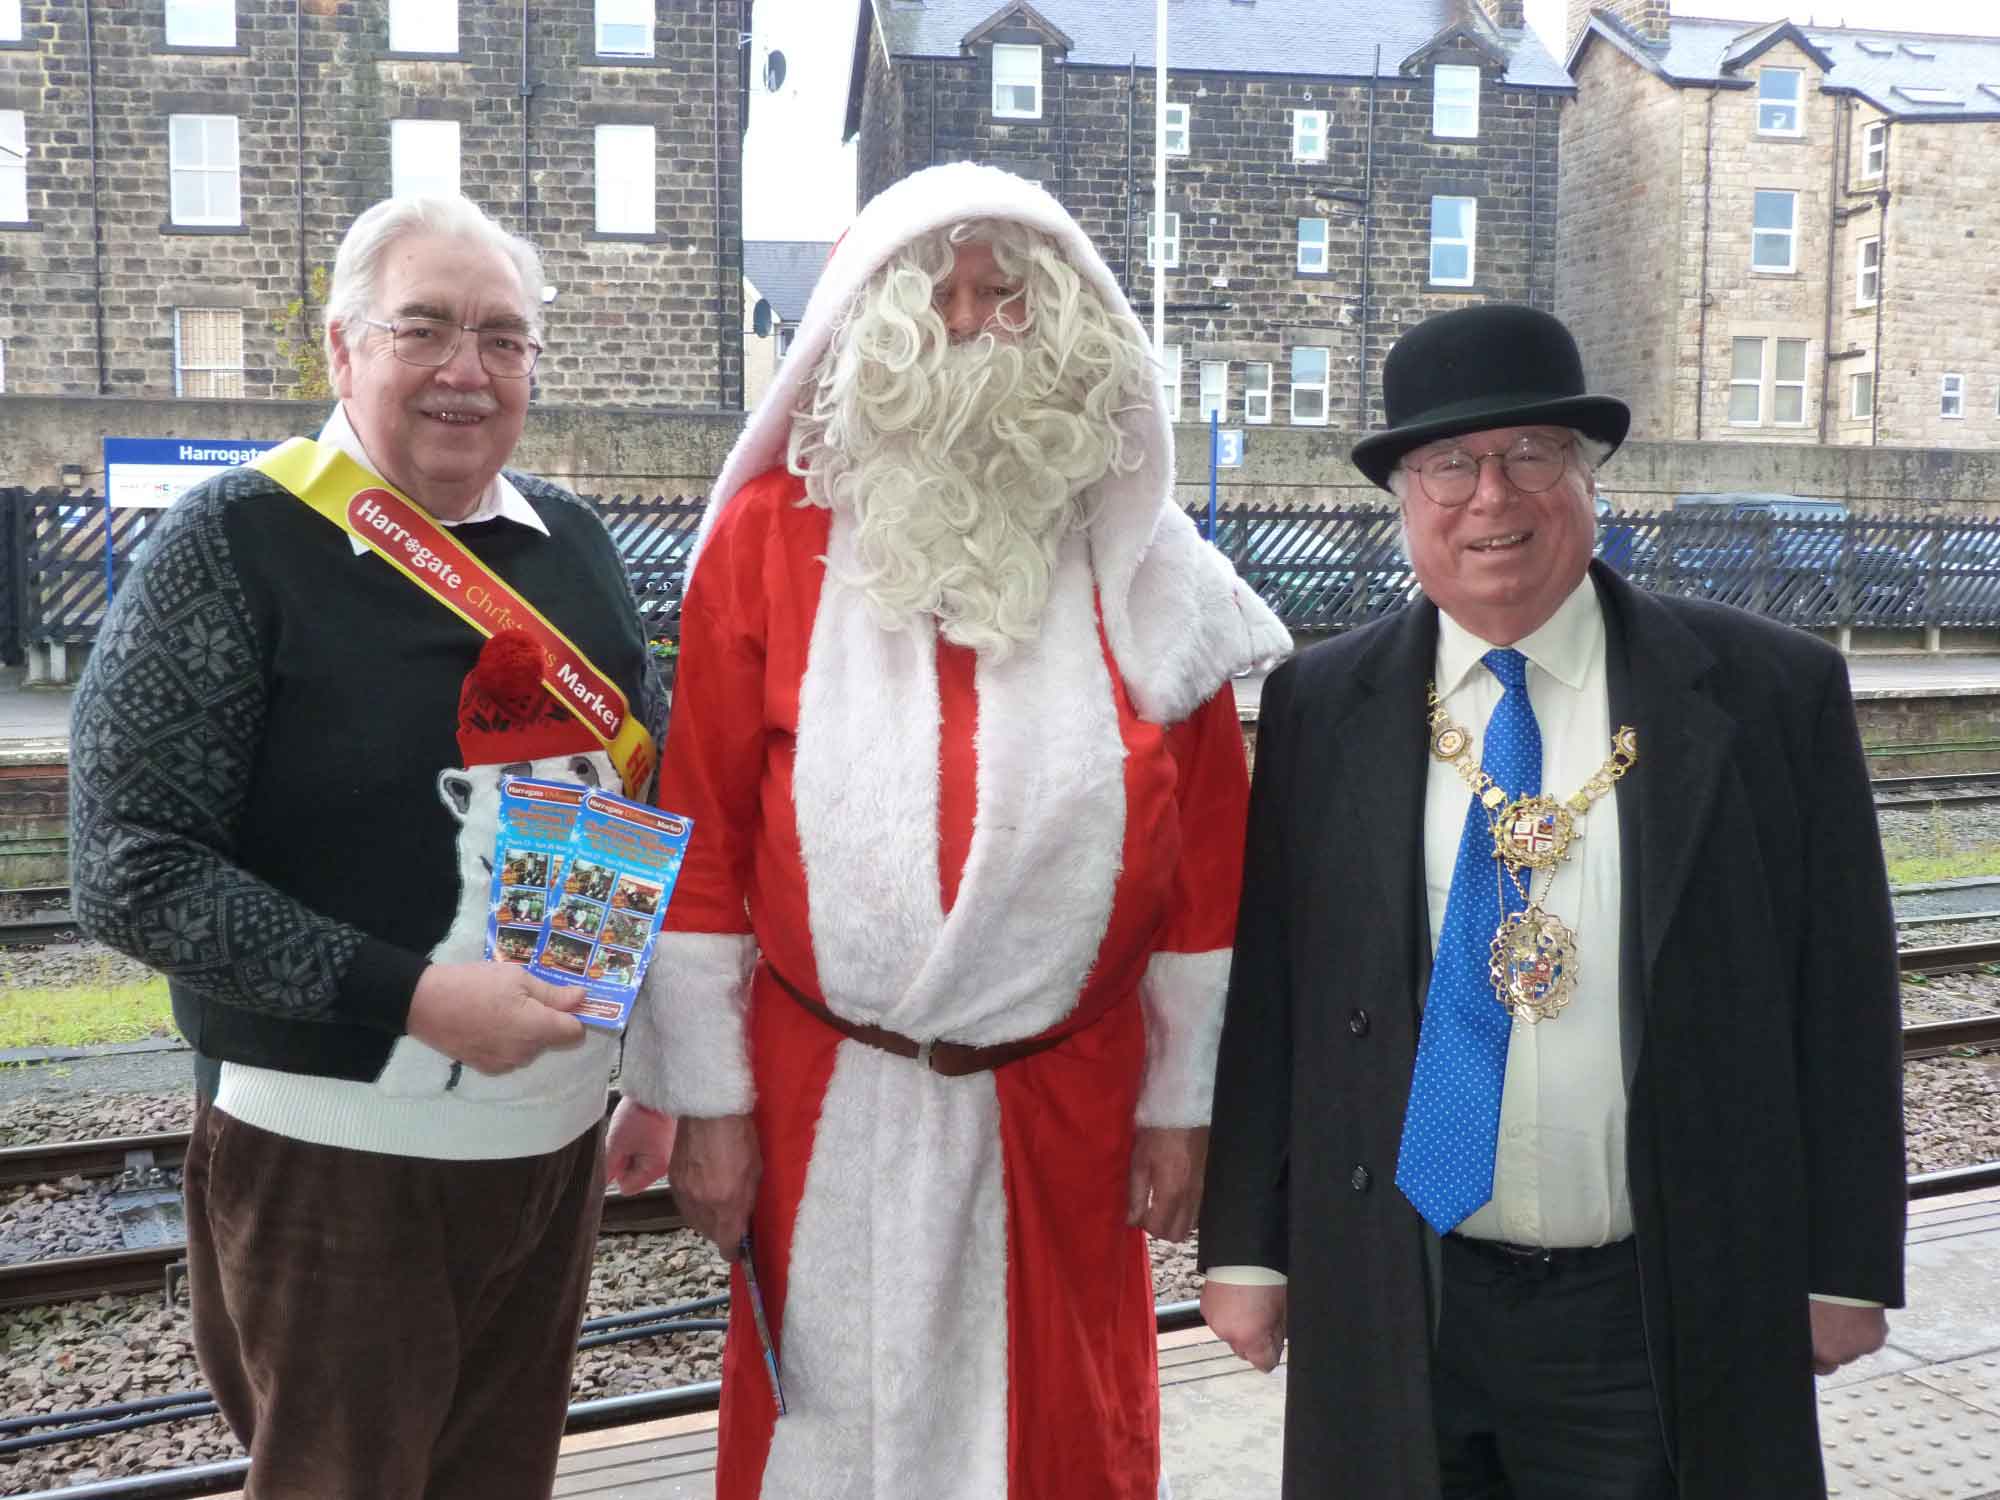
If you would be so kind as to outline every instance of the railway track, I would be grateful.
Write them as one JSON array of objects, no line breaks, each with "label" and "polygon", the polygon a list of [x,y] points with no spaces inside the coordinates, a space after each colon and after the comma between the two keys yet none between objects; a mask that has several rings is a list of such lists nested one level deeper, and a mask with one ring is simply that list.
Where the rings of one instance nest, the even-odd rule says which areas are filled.
[{"label": "railway track", "polygon": [[[185,1246],[176,1242],[138,1249],[56,1258],[0,1265],[0,1310],[91,1298],[104,1294],[127,1295],[167,1290],[184,1258]],[[670,1189],[661,1185],[632,1196],[610,1194],[605,1197],[600,1234],[661,1232],[684,1226]],[[11,1170],[23,1170],[21,1154],[38,1148],[12,1148],[7,1154],[17,1156]],[[75,1154],[100,1143],[75,1143],[61,1148]],[[185,1133],[157,1139],[179,1141],[179,1151],[185,1154]],[[172,1155],[174,1165],[181,1155]]]},{"label": "railway track", "polygon": [[1870,778],[1877,809],[1986,805],[2000,802],[2000,771]]},{"label": "railway track", "polygon": [[[0,1309],[87,1298],[107,1293],[131,1294],[166,1288],[170,1269],[183,1258],[181,1244],[166,1245],[0,1266]],[[0,1148],[0,1188],[56,1181],[69,1177],[110,1177],[121,1173],[179,1169],[190,1138],[185,1131],[158,1134]],[[2000,1014],[1967,1019],[1920,1023],[1904,1028],[1905,1058],[1912,1059],[1949,1055],[1968,1049],[2000,1047]],[[660,1185],[634,1196],[606,1195],[601,1233],[651,1233],[682,1226],[670,1189]],[[2000,964],[2000,941],[1905,950],[1898,957],[1903,974],[1930,976],[1979,971]],[[2000,1183],[2000,1162],[1912,1178],[1911,1196],[1925,1196]]]},{"label": "railway track", "polygon": [[73,941],[81,935],[73,916],[64,913],[58,915],[0,918],[0,948],[34,946]]}]

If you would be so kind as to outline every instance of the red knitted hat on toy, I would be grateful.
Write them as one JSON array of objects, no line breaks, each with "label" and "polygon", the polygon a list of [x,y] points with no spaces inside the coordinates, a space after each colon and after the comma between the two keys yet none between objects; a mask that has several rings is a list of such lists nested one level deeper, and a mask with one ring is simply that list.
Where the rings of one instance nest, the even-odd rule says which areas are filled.
[{"label": "red knitted hat on toy", "polygon": [[542,685],[543,652],[532,636],[520,629],[498,632],[484,643],[474,668],[465,678],[458,706],[457,737],[464,767],[515,763],[600,749],[599,740]]}]

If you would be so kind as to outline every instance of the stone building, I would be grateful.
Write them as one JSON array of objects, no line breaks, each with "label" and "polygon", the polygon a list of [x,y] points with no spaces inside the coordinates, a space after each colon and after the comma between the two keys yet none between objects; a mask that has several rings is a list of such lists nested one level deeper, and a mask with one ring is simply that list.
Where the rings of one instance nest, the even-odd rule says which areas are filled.
[{"label": "stone building", "polygon": [[1167,270],[1165,353],[1173,410],[1185,421],[1219,413],[1223,425],[1291,424],[1352,429],[1381,423],[1377,376],[1382,356],[1404,328],[1442,309],[1495,299],[1553,305],[1559,104],[1570,94],[1568,78],[1524,23],[1520,0],[1373,0],[1365,6],[1306,5],[1295,0],[1175,0],[1169,9],[1165,203],[1155,203],[1154,0],[862,0],[845,129],[858,137],[858,195],[864,203],[888,183],[930,164],[972,158],[1038,180],[1077,217],[1148,320],[1155,260]]},{"label": "stone building", "polygon": [[2000,225],[1991,208],[2000,180],[2000,39],[1669,17],[1664,0],[1614,0],[1589,10],[1570,0],[1574,102],[1563,112],[1556,308],[1578,335],[1592,382],[1632,402],[1636,436],[1663,439],[1961,447],[2000,446]]},{"label": "stone building", "polygon": [[744,336],[744,410],[755,408],[786,352],[834,244],[828,241],[748,240],[744,248],[744,296],[747,309]]},{"label": "stone building", "polygon": [[461,191],[542,250],[547,352],[535,377],[540,401],[737,408],[741,401],[741,139],[747,111],[746,47],[751,0],[224,0],[0,0],[0,388],[10,393],[254,398],[291,395],[300,372],[280,346],[317,343],[317,329],[273,328],[291,303],[311,300],[315,268],[329,267],[340,235],[360,210],[395,191]]}]

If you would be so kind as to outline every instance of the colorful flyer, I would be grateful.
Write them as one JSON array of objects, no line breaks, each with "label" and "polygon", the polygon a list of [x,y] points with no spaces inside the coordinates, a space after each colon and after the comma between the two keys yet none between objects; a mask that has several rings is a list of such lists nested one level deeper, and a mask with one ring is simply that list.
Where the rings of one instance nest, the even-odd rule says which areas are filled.
[{"label": "colorful flyer", "polygon": [[602,790],[585,791],[570,834],[569,853],[559,885],[548,892],[548,908],[531,972],[559,983],[582,986],[587,996],[575,1012],[582,1022],[614,1030],[623,1029],[652,952],[692,828],[690,820]]},{"label": "colorful flyer", "polygon": [[537,951],[570,846],[573,827],[588,788],[579,784],[505,776],[501,781],[485,957],[522,965],[530,964]]}]

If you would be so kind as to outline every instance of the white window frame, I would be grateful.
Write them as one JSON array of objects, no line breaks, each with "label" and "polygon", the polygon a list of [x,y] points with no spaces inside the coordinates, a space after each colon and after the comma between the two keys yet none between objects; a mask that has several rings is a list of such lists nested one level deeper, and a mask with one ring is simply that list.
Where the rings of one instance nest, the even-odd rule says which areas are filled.
[{"label": "white window frame", "polygon": [[[656,7],[653,0],[595,0],[593,37],[596,54],[601,57],[651,58],[655,55]],[[607,44],[607,31],[612,29],[639,28],[644,32],[643,46]]]},{"label": "white window frame", "polygon": [[1962,420],[1965,416],[1965,377],[1958,373],[1944,373],[1941,379],[1939,417],[1948,420]]},{"label": "white window frame", "polygon": [[1459,139],[1477,139],[1479,132],[1479,100],[1481,71],[1477,66],[1438,64],[1433,69],[1433,111],[1432,134],[1439,137]]},{"label": "white window frame", "polygon": [[[1297,220],[1296,270],[1301,273],[1316,274],[1328,271],[1329,220],[1325,218],[1302,218]],[[1315,240],[1308,226],[1317,226]]]},{"label": "white window frame", "polygon": [[1244,391],[1244,421],[1250,425],[1268,425],[1271,421],[1271,395],[1273,368],[1271,362],[1250,362],[1245,364]]},{"label": "white window frame", "polygon": [[[1798,137],[1804,134],[1804,114],[1805,82],[1803,69],[1767,66],[1760,70],[1758,82],[1757,133],[1765,136]],[[1767,82],[1785,78],[1792,79],[1793,92],[1790,98],[1766,91]],[[1791,109],[1793,123],[1790,128],[1767,122],[1771,117],[1767,112],[1784,110]]]},{"label": "white window frame", "polygon": [[[595,230],[601,235],[652,235],[658,232],[657,147],[655,128],[647,125],[599,125],[595,127],[593,165]],[[635,211],[643,187],[643,211]]]},{"label": "white window frame", "polygon": [[[997,119],[1038,119],[1042,117],[1042,48],[1037,45],[1007,44],[996,43],[992,48],[992,116]],[[1003,107],[1002,88],[1032,90],[1032,104],[1025,107],[1012,99]],[[1003,57],[1007,65],[1003,78]]]},{"label": "white window frame", "polygon": [[[192,226],[240,226],[242,222],[240,127],[238,116],[179,114],[168,116],[170,217],[172,224]],[[181,213],[181,189],[200,185],[203,212]],[[199,150],[191,160],[184,157],[180,144],[187,134],[185,126],[198,122]],[[218,209],[211,200],[218,185],[225,185],[228,207]]]},{"label": "white window frame", "polygon": [[1293,162],[1323,162],[1327,160],[1327,112],[1323,110],[1302,110],[1293,110],[1292,158]]},{"label": "white window frame", "polygon": [[[1180,264],[1180,215],[1178,211],[1166,211],[1163,215],[1157,211],[1149,215],[1146,254],[1146,266],[1167,269],[1177,268]],[[1163,263],[1159,258],[1160,248],[1157,238],[1164,231],[1166,259]]]},{"label": "white window frame", "polygon": [[0,0],[0,42],[17,42],[23,40],[23,29],[20,0]]},{"label": "white window frame", "polygon": [[0,222],[21,223],[28,221],[27,194],[27,161],[26,114],[19,110],[0,110]]},{"label": "white window frame", "polygon": [[[1431,199],[1429,284],[1437,286],[1473,286],[1476,274],[1476,247],[1478,204],[1477,198],[1435,194]],[[1440,236],[1438,229],[1439,206],[1446,203],[1463,204],[1467,215],[1464,236]],[[1438,275],[1438,251],[1463,244],[1466,254],[1465,274],[1461,277],[1445,277]]]},{"label": "white window frame", "polygon": [[1880,282],[1880,240],[1878,235],[1860,239],[1856,245],[1855,306],[1860,307],[1872,307],[1878,302]]},{"label": "white window frame", "polygon": [[[1727,414],[1728,425],[1739,427],[1760,427],[1764,425],[1765,409],[1765,376],[1769,366],[1771,341],[1767,338],[1750,338],[1738,337],[1731,340],[1731,366],[1729,387],[1730,399]],[[1754,378],[1743,377],[1737,373],[1737,355],[1744,345],[1754,345],[1757,350],[1757,371]],[[1746,418],[1735,415],[1735,395],[1746,387],[1753,393],[1756,403],[1755,415]]]},{"label": "white window frame", "polygon": [[1162,347],[1160,367],[1160,386],[1169,421],[1178,423],[1182,417],[1182,398],[1181,391],[1183,370],[1181,345],[1169,343]]},{"label": "white window frame", "polygon": [[1219,422],[1227,419],[1228,383],[1228,363],[1224,361],[1201,361],[1197,416],[1204,425],[1208,424],[1212,413]]},{"label": "white window frame", "polygon": [[[1771,413],[1773,427],[1804,427],[1807,423],[1808,404],[1806,399],[1810,376],[1810,339],[1773,338],[1772,346]],[[1797,391],[1799,415],[1795,420],[1783,417],[1781,397],[1787,391]],[[1786,346],[1796,346],[1798,355],[1798,374],[1796,378],[1788,378],[1783,375]]]},{"label": "white window frame", "polygon": [[[175,307],[173,315],[173,358],[174,394],[177,399],[242,399],[243,371],[242,309],[199,306]],[[198,364],[188,361],[184,354],[188,339],[185,319],[191,314],[235,314],[236,362],[232,364]],[[235,391],[193,396],[186,389],[188,375],[222,375],[235,374]]]},{"label": "white window frame", "polygon": [[234,47],[237,42],[237,20],[234,0],[164,0],[164,40],[167,47]]},{"label": "white window frame", "polygon": [[[1854,420],[1872,419],[1874,411],[1874,389],[1875,371],[1855,372],[1850,378],[1849,419]],[[1865,403],[1863,397],[1865,391]]]},{"label": "white window frame", "polygon": [[391,149],[392,195],[399,197],[421,194],[451,196],[461,193],[461,126],[454,120],[398,119],[391,121]]},{"label": "white window frame", "polygon": [[[1797,271],[1798,190],[1790,189],[1756,189],[1753,193],[1753,211],[1751,228],[1752,248],[1751,269],[1753,273],[1790,274]],[[1757,226],[1757,208],[1764,199],[1788,199],[1789,223],[1784,229]],[[1783,238],[1786,258],[1784,265],[1766,264],[1760,258],[1760,242],[1775,238]]]},{"label": "white window frame", "polygon": [[1185,102],[1169,101],[1165,107],[1164,138],[1166,155],[1170,157],[1186,157],[1190,155],[1191,133],[1191,105]]},{"label": "white window frame", "polygon": [[1885,171],[1886,161],[1888,122],[1884,120],[1867,122],[1864,132],[1864,144],[1861,180],[1879,179]]},{"label": "white window frame", "polygon": [[[1295,346],[1292,352],[1291,366],[1290,419],[1293,425],[1326,426],[1330,419],[1331,349],[1327,346]],[[1301,380],[1300,375],[1300,355],[1319,355],[1323,373],[1318,380]],[[1320,411],[1317,417],[1300,415],[1299,400],[1302,393],[1315,393],[1319,396]]]},{"label": "white window frame", "polygon": [[388,0],[389,51],[399,53],[457,55],[460,50],[460,21],[458,0]]}]

